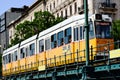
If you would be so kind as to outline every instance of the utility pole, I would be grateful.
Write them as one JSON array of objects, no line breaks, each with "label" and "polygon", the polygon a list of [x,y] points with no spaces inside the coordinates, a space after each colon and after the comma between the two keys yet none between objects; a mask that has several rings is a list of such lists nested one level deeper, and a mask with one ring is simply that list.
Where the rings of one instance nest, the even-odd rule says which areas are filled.
[{"label": "utility pole", "polygon": [[84,0],[84,7],[85,21],[85,41],[86,49],[85,47],[86,51],[85,49],[86,57],[86,64],[87,65],[83,66],[82,73],[82,80],[87,80],[87,72],[89,71],[87,71],[89,67],[89,31],[88,18],[88,0]]},{"label": "utility pole", "polygon": [[88,80],[88,76],[89,76],[89,80],[93,80],[92,76],[93,78],[94,68],[93,66],[90,66],[89,57],[90,57],[89,54],[89,30],[88,17],[88,0],[84,0],[84,7],[85,21],[85,41],[86,45],[85,43],[86,47],[85,49],[87,50],[85,50],[86,56],[86,64],[87,65],[83,66],[82,71],[82,80]]},{"label": "utility pole", "polygon": [[84,6],[85,18],[85,36],[86,48],[86,66],[90,65],[89,64],[89,30],[88,17],[88,0],[84,0]]}]

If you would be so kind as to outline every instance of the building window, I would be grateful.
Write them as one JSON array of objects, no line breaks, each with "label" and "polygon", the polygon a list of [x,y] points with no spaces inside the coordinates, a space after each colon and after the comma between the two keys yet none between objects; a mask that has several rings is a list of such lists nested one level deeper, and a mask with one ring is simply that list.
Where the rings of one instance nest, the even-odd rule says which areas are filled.
[{"label": "building window", "polygon": [[59,17],[59,13],[57,13],[57,17]]},{"label": "building window", "polygon": [[48,10],[48,5],[47,7],[47,12]]},{"label": "building window", "polygon": [[52,7],[50,3],[50,12],[52,9]]},{"label": "building window", "polygon": [[71,27],[65,30],[65,44],[67,44],[71,42],[71,33],[72,35],[71,31]]},{"label": "building window", "polygon": [[63,11],[61,11],[61,17],[63,17]]},{"label": "building window", "polygon": [[65,18],[67,18],[67,9],[65,9]]},{"label": "building window", "polygon": [[54,0],[53,6],[55,9],[55,2]]},{"label": "building window", "polygon": [[110,0],[106,0],[107,6],[110,6]]},{"label": "building window", "polygon": [[77,11],[77,5],[76,1],[74,5],[75,10],[75,14]]},{"label": "building window", "polygon": [[59,32],[57,35],[57,37],[58,41],[57,39],[58,43],[58,47],[59,46],[63,45],[64,41],[63,39],[64,39],[63,31]]},{"label": "building window", "polygon": [[56,34],[55,34],[51,36],[51,48],[53,48],[57,47],[57,38]]},{"label": "building window", "polygon": [[35,55],[35,44],[34,43],[30,45],[30,55],[31,57],[34,53]]},{"label": "building window", "polygon": [[43,52],[44,50],[44,40],[43,39],[39,41],[39,52]]},{"label": "building window", "polygon": [[82,0],[82,4],[84,5],[84,0]]},{"label": "building window", "polygon": [[72,5],[70,5],[70,17],[72,14]]}]

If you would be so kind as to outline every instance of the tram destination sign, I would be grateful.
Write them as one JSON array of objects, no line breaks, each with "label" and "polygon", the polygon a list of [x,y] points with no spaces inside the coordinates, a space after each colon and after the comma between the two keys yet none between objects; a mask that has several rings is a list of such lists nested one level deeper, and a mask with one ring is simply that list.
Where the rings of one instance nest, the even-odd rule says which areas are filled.
[{"label": "tram destination sign", "polygon": [[94,24],[99,25],[106,26],[111,24],[108,22],[97,22]]}]

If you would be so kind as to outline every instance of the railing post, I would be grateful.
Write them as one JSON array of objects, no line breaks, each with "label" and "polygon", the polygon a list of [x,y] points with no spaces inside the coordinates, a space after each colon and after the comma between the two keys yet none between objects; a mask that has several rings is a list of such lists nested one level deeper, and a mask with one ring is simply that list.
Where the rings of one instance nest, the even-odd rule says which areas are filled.
[{"label": "railing post", "polygon": [[77,67],[78,65],[79,56],[78,53],[78,48],[77,50]]},{"label": "railing post", "polygon": [[108,56],[108,66],[110,63],[110,44],[109,41],[107,47],[108,45],[108,52],[107,50]]},{"label": "railing post", "polygon": [[93,58],[94,60],[93,55],[93,46],[91,46],[91,65],[93,65]]},{"label": "railing post", "polygon": [[54,54],[54,66],[56,69],[56,56]]},{"label": "railing post", "polygon": [[66,60],[66,52],[65,55],[65,63],[64,67],[65,77],[66,75],[66,63],[67,65]]},{"label": "railing post", "polygon": [[54,54],[54,69],[53,73],[52,80],[56,80],[56,56]]}]

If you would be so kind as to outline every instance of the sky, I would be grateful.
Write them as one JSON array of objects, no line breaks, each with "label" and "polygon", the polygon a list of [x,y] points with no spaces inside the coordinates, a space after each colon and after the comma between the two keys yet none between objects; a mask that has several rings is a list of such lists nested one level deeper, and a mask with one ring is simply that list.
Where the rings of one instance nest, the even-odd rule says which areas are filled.
[{"label": "sky", "polygon": [[37,0],[1,0],[0,3],[0,15],[1,15],[6,11],[10,9],[11,7],[15,7],[20,8],[24,6],[25,5],[30,6]]}]

